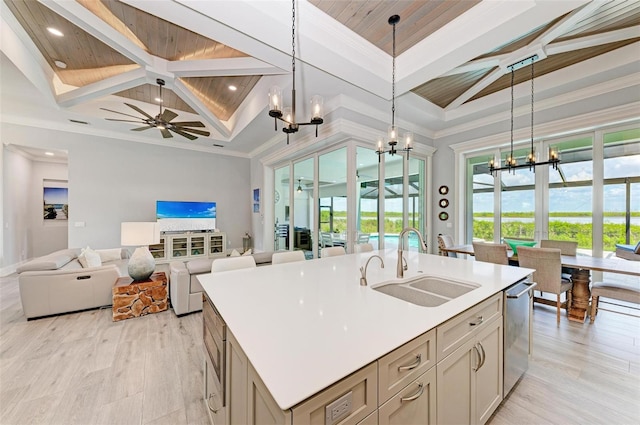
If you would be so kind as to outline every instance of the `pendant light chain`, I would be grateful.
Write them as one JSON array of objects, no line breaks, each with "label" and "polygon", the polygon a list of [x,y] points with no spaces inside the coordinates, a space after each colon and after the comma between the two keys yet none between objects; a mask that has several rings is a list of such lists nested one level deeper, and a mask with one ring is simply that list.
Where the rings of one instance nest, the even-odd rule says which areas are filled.
[{"label": "pendant light chain", "polygon": [[514,70],[515,69],[511,68],[511,106],[510,139],[510,152],[509,165],[513,164],[513,143],[514,121]]},{"label": "pendant light chain", "polygon": [[535,158],[534,157],[534,138],[533,140],[534,135],[533,131],[534,121],[534,62],[532,62],[530,66],[531,68],[531,158],[532,162]]},{"label": "pendant light chain", "polygon": [[292,71],[294,75],[293,84],[294,91],[295,89],[295,0],[292,0]]},{"label": "pendant light chain", "polygon": [[396,26],[394,23],[393,28],[392,53],[392,126],[396,125],[395,124],[395,75],[396,69],[395,65],[396,55]]}]

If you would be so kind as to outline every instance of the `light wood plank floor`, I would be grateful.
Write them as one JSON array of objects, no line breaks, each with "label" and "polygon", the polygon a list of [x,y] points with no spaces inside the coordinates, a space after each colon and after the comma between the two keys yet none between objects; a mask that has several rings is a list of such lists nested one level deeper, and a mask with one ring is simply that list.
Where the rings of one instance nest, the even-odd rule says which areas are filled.
[{"label": "light wood plank floor", "polygon": [[[113,323],[110,309],[94,310],[42,319],[27,322],[22,313],[15,275],[0,279],[0,425],[45,424],[115,424],[209,424],[203,397],[201,312],[179,318],[171,311]],[[563,314],[560,326],[556,328],[554,308],[537,305],[534,309],[534,358],[529,370],[490,420],[491,425],[514,424],[640,424],[640,319],[602,311],[593,325],[569,322]]]}]

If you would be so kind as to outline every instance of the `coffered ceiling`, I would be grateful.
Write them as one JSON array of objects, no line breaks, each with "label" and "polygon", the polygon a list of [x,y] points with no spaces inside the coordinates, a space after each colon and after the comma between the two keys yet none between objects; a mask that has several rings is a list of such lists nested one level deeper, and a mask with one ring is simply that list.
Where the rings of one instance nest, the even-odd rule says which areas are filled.
[{"label": "coffered ceiling", "polygon": [[[274,83],[290,90],[291,46],[291,3],[286,1],[228,0],[205,2],[194,0],[149,1],[141,0],[4,0],[3,14],[19,37],[21,30],[28,38],[23,47],[43,65],[42,75],[51,82],[48,89],[60,109],[87,116],[87,122],[132,137],[162,137],[154,130],[132,135],[130,123],[108,123],[103,119],[116,117],[101,108],[135,114],[123,102],[132,102],[153,116],[158,112],[156,78],[164,78],[163,107],[174,110],[182,119],[203,121],[212,136],[190,141],[177,135],[171,142],[228,146],[248,153],[273,136],[273,123],[266,117],[267,89]],[[344,98],[354,99],[368,107],[356,111],[377,120],[388,114],[390,92],[391,28],[387,21],[394,13],[402,16],[397,28],[397,96],[406,103],[403,119],[422,130],[423,136],[448,126],[448,114],[510,87],[509,65],[536,53],[535,78],[550,74],[640,41],[640,3],[636,0],[493,1],[421,0],[366,1],[362,0],[296,0],[297,52],[300,74],[299,102],[305,102],[312,93],[323,95],[328,113],[345,107]],[[515,84],[530,80],[530,68],[515,71]],[[46,31],[51,26],[65,34],[59,38]]]}]

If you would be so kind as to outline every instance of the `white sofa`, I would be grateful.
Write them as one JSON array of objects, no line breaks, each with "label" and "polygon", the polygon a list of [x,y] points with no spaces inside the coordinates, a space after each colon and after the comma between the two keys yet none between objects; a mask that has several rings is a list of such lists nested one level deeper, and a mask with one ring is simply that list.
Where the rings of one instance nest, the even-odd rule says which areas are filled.
[{"label": "white sofa", "polygon": [[[35,259],[17,268],[19,288],[23,311],[27,319],[100,307],[112,304],[112,288],[118,277],[128,276],[127,269],[129,253],[126,249],[120,249],[120,259],[103,262],[102,266],[84,268],[78,259],[81,249],[65,249]],[[96,250],[99,254],[102,250]]]},{"label": "white sofa", "polygon": [[[214,260],[224,261],[225,258],[216,259],[204,258],[185,262],[175,261],[170,263],[170,277],[169,281],[171,305],[176,315],[178,316],[202,310],[203,289],[196,276],[202,274],[211,272],[211,265]],[[273,252],[261,252],[252,254],[257,266],[262,266],[271,264]]]}]

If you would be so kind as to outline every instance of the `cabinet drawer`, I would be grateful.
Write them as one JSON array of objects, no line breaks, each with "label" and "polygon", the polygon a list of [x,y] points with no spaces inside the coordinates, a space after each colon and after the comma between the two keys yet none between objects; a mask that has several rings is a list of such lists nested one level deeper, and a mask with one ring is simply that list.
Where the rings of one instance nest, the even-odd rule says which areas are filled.
[{"label": "cabinet drawer", "polygon": [[435,366],[436,360],[435,352],[436,348],[436,331],[434,329],[407,343],[378,360],[379,384],[379,404],[383,403],[393,396],[412,381],[433,366]]},{"label": "cabinet drawer", "polygon": [[482,328],[494,319],[502,315],[502,308],[503,294],[500,292],[453,318],[441,325],[437,329],[437,361],[440,361],[450,354],[463,344],[471,335],[474,331]]},{"label": "cabinet drawer", "polygon": [[421,425],[436,424],[436,368],[432,368],[412,382],[379,408],[378,423],[382,425],[421,424]]},{"label": "cabinet drawer", "polygon": [[[297,425],[308,424],[345,425],[356,424],[376,410],[377,406],[377,367],[375,361],[323,391],[293,408],[293,423]],[[350,393],[351,406],[349,412],[326,421],[327,408]]]}]

